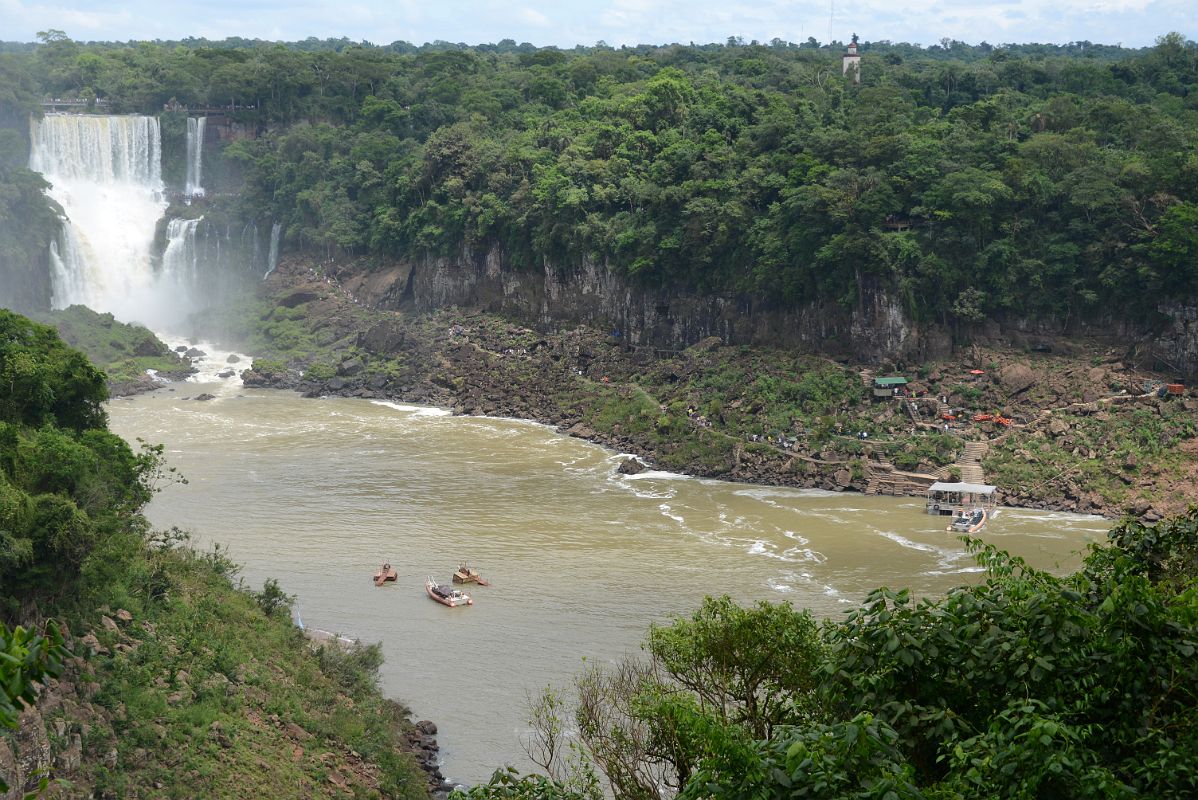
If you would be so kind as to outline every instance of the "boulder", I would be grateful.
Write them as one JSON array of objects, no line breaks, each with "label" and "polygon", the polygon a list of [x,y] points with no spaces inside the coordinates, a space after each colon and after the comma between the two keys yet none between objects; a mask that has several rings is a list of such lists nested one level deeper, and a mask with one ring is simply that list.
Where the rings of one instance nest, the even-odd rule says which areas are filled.
[{"label": "boulder", "polygon": [[235,371],[231,369],[227,369],[218,373],[217,377],[224,379],[231,378],[235,376]]},{"label": "boulder", "polygon": [[105,655],[109,653],[108,649],[102,645],[94,634],[89,632],[80,639],[80,643],[96,654]]},{"label": "boulder", "polygon": [[230,364],[234,364],[238,363],[242,360],[238,355],[234,354],[230,354],[226,359],[226,363]]},{"label": "boulder", "polygon": [[201,358],[207,356],[206,352],[194,347],[187,350],[184,354],[187,358]]},{"label": "boulder", "polygon": [[999,381],[1003,388],[1011,395],[1018,394],[1034,386],[1037,380],[1034,372],[1028,365],[1017,363],[1003,367],[999,374]]},{"label": "boulder", "polygon": [[187,345],[180,345],[173,350],[178,353],[185,353],[189,349]]},{"label": "boulder", "polygon": [[589,439],[596,435],[594,431],[584,424],[580,422],[575,424],[565,431],[567,434],[578,438]]},{"label": "boulder", "polygon": [[199,401],[207,401],[215,399],[215,395],[208,393],[201,393],[194,398],[194,400]]},{"label": "boulder", "polygon": [[399,324],[392,321],[386,321],[378,323],[359,335],[357,342],[359,346],[372,353],[388,355],[397,353],[403,348],[405,341],[405,332]]},{"label": "boulder", "polygon": [[1069,423],[1059,418],[1053,418],[1049,424],[1049,432],[1056,437],[1067,433],[1070,429]]},{"label": "boulder", "polygon": [[151,336],[141,340],[136,345],[134,349],[134,355],[144,357],[154,357],[163,355],[166,350],[165,346],[156,339]]},{"label": "boulder", "polygon": [[846,469],[839,469],[833,474],[833,479],[838,487],[845,488],[850,487],[852,479],[851,472]]},{"label": "boulder", "polygon": [[645,471],[646,467],[641,461],[634,457],[630,457],[621,462],[617,470],[618,474],[631,475],[635,475]]},{"label": "boulder", "polygon": [[289,721],[283,727],[288,736],[298,741],[306,741],[313,738],[312,734],[293,722]]},{"label": "boulder", "polygon": [[435,736],[438,731],[437,725],[433,722],[429,720],[422,720],[415,723],[416,727],[424,734],[428,736]]},{"label": "boulder", "polygon": [[340,364],[337,371],[338,375],[352,377],[362,372],[364,368],[364,364],[361,359],[355,358],[345,360]]}]

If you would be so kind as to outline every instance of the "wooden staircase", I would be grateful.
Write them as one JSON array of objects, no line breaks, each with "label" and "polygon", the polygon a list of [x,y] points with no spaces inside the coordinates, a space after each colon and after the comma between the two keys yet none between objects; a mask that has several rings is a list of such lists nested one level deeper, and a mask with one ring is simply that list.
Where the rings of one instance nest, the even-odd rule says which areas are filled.
[{"label": "wooden staircase", "polygon": [[989,445],[984,442],[967,442],[960,460],[962,472],[962,478],[964,482],[984,484],[985,480],[984,471],[980,460],[988,453]]},{"label": "wooden staircase", "polygon": [[899,496],[922,495],[926,494],[928,487],[936,480],[936,476],[896,470],[891,462],[884,461],[868,462],[866,466],[867,480],[865,495],[884,495]]}]

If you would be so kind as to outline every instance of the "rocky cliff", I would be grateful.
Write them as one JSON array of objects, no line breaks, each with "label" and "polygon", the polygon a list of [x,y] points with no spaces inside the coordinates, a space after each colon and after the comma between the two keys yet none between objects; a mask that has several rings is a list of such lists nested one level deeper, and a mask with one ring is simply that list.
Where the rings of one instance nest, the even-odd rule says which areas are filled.
[{"label": "rocky cliff", "polygon": [[675,351],[715,335],[725,344],[781,346],[869,363],[918,363],[947,358],[957,346],[967,343],[1051,351],[1062,337],[1094,339],[1128,349],[1128,355],[1146,365],[1184,376],[1198,375],[1198,309],[1163,304],[1158,320],[1142,323],[1124,321],[1111,315],[1098,320],[1061,322],[1013,317],[977,324],[953,333],[940,324],[913,322],[896,296],[870,276],[859,276],[855,303],[850,309],[836,304],[810,304],[796,308],[759,296],[744,294],[699,294],[681,287],[644,287],[611,272],[604,264],[589,259],[572,268],[545,262],[540,270],[516,270],[499,248],[492,248],[484,252],[463,252],[460,256],[417,258],[364,268],[353,261],[337,268],[337,277],[359,302],[379,309],[430,311],[455,305],[508,315],[544,331],[564,330],[580,324],[608,331],[628,345]]}]

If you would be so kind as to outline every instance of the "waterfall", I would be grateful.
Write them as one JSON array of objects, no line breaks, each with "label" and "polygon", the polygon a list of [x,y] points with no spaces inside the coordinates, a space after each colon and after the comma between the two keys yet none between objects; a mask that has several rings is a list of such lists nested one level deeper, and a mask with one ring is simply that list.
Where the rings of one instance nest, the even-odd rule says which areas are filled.
[{"label": "waterfall", "polygon": [[198,224],[203,218],[194,219],[172,219],[167,223],[167,244],[162,257],[162,280],[176,286],[185,292],[195,286],[199,276],[198,263],[198,250],[195,240],[195,235]]},{"label": "waterfall", "polygon": [[204,196],[204,191],[202,184],[202,160],[203,142],[205,131],[206,117],[189,118],[187,120],[187,168],[185,190],[186,196]]},{"label": "waterfall", "polygon": [[161,143],[158,121],[153,117],[53,115],[31,122],[31,169],[42,173],[51,185],[48,193],[62,208],[66,217],[62,239],[51,247],[53,307],[57,308],[79,303],[98,311],[108,311],[125,320],[144,320],[144,310],[162,302],[154,293],[155,275],[151,254],[156,225],[166,206],[161,175]]},{"label": "waterfall", "polygon": [[279,241],[281,230],[281,223],[276,222],[272,225],[270,245],[268,256],[268,268],[266,272],[263,276],[263,281],[276,269],[278,258]]}]

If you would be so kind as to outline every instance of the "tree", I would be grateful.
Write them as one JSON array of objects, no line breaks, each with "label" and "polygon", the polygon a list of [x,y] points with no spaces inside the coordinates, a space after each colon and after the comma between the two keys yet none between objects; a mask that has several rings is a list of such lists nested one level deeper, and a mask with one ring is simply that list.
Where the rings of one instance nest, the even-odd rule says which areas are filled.
[{"label": "tree", "polygon": [[695,694],[701,709],[712,712],[724,722],[742,725],[756,738],[768,738],[775,726],[800,722],[817,715],[818,705],[815,696],[823,654],[816,623],[809,611],[797,612],[788,603],[774,604],[762,602],[749,609],[738,606],[727,596],[705,599],[701,607],[688,619],[679,618],[667,626],[652,626],[646,644],[651,655],[671,681]]}]

